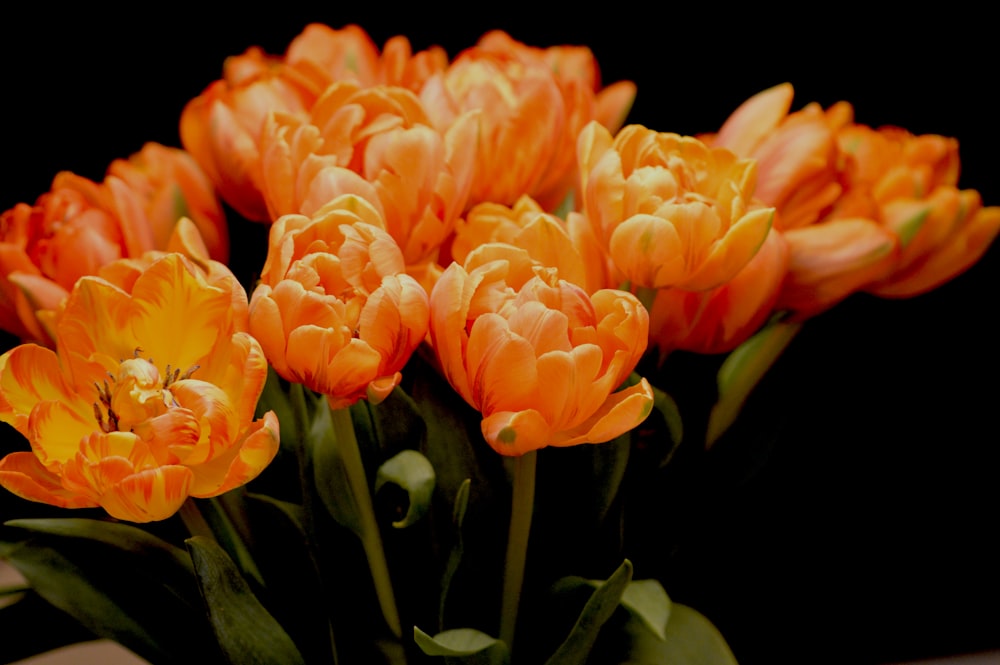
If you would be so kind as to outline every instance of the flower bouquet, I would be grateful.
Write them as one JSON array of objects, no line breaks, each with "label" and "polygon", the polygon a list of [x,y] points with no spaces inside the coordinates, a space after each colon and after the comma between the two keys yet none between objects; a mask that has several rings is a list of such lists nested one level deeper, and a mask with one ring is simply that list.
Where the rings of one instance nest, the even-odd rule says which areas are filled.
[{"label": "flower bouquet", "polygon": [[637,86],[627,81],[603,83],[594,54],[583,46],[535,47],[493,30],[452,57],[442,48],[415,49],[404,35],[379,45],[360,27],[311,23],[277,55],[254,46],[225,60],[220,77],[187,102],[178,117],[181,148],[154,143],[110,164],[99,182],[63,170],[34,202],[17,204],[0,216],[0,326],[17,340],[0,358],[0,418],[10,426],[0,470],[6,501],[0,553],[26,580],[5,592],[4,626],[56,625],[45,634],[11,630],[6,661],[94,637],[112,638],[151,663],[418,663],[735,663],[722,633],[696,608],[672,600],[645,539],[671,526],[650,504],[664,482],[697,473],[699,460],[728,438],[748,397],[807,322],[857,292],[900,299],[931,291],[974,265],[1000,230],[1000,208],[985,206],[977,191],[958,187],[958,142],[943,136],[861,124],[850,104],[797,103],[791,84],[771,86],[738,105],[719,126],[688,136],[627,123]]}]

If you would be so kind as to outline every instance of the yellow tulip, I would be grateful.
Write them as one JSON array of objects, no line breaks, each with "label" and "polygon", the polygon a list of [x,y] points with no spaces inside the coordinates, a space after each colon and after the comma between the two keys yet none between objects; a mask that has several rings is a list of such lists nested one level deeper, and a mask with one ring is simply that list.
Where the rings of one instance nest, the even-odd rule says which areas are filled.
[{"label": "yellow tulip", "polygon": [[212,497],[249,482],[269,464],[278,450],[278,423],[273,411],[254,421],[254,413],[268,370],[260,345],[245,330],[247,300],[234,276],[216,263],[214,285],[187,258],[171,252],[155,260],[124,289],[96,276],[79,279],[55,320],[56,351],[26,343],[0,356],[0,419],[12,425],[28,439],[32,451],[11,453],[0,461],[0,484],[23,498],[63,507],[102,507],[113,517],[134,522],[161,520],[174,514],[187,497]]}]

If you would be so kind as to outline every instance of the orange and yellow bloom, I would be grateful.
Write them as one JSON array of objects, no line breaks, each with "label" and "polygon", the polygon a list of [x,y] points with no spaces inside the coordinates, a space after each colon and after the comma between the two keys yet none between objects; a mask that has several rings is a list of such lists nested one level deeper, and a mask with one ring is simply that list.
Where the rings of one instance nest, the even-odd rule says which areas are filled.
[{"label": "orange and yellow bloom", "polygon": [[605,442],[639,425],[652,410],[652,390],[645,378],[633,386],[616,392],[633,370],[648,345],[648,313],[632,294],[607,288],[589,296],[582,288],[559,278],[556,270],[539,265],[523,250],[506,244],[486,244],[471,253],[462,266],[454,262],[444,272],[431,293],[431,339],[441,368],[454,389],[484,416],[481,427],[484,438],[500,455],[517,456],[545,447]]},{"label": "orange and yellow bloom", "polygon": [[332,409],[347,406],[364,397],[375,402],[385,398],[401,380],[400,370],[426,335],[429,315],[427,293],[408,273],[399,247],[389,235],[377,210],[360,197],[347,195],[334,200],[311,216],[285,215],[272,225],[268,258],[250,304],[250,331],[259,339],[269,362],[280,376],[326,395]]},{"label": "orange and yellow bloom", "polygon": [[0,215],[0,327],[26,340],[52,346],[53,334],[38,317],[40,312],[56,309],[81,276],[97,274],[101,267],[122,257],[139,257],[151,250],[165,250],[180,218],[187,217],[199,231],[209,257],[223,262],[228,256],[228,233],[224,216],[210,183],[189,154],[177,149],[148,142],[138,154],[112,162],[101,184],[68,172],[57,173],[50,189],[32,205],[21,203]]},{"label": "orange and yellow bloom", "polygon": [[278,422],[272,411],[255,421],[254,412],[266,378],[267,364],[259,344],[246,332],[247,300],[235,277],[219,264],[207,275],[182,255],[172,253],[153,259],[149,266],[119,286],[98,277],[81,277],[55,320],[56,351],[25,343],[0,356],[0,419],[14,426],[30,443],[31,451],[10,453],[0,463],[0,484],[23,498],[63,507],[101,507],[114,517],[134,522],[161,520],[173,515],[188,497],[213,497],[253,480],[270,462],[278,450]]}]

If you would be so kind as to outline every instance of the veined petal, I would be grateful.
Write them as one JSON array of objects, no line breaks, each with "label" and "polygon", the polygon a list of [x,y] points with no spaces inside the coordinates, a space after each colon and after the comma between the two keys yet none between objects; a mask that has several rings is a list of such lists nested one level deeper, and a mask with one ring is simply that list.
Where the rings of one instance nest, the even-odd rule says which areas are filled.
[{"label": "veined petal", "polygon": [[60,482],[60,476],[47,470],[32,452],[15,452],[7,455],[0,462],[0,485],[20,497],[30,501],[40,502],[63,508],[76,508],[97,507],[97,503],[88,497],[65,489]]},{"label": "veined petal", "polygon": [[138,523],[163,520],[175,514],[184,502],[188,498],[193,476],[192,470],[183,466],[163,466],[151,469],[147,469],[126,477],[111,487],[107,493],[102,496],[101,505],[112,517]]},{"label": "veined petal", "polygon": [[198,497],[208,497],[215,496],[245,484],[259,475],[262,470],[272,461],[277,452],[279,444],[279,424],[274,412],[269,411],[251,425],[240,443],[231,447],[221,455],[201,465],[193,467],[194,479],[189,494]]},{"label": "veined petal", "polygon": [[[219,338],[230,334],[232,298],[232,292],[208,285],[203,277],[180,254],[169,254],[149,267],[136,281],[131,295],[135,313],[132,323],[135,338],[141,340],[144,354],[161,363],[169,363],[174,367],[188,368],[200,363],[216,345]],[[174,332],[182,325],[184,332],[183,336]]]},{"label": "veined petal", "polygon": [[56,354],[48,349],[34,345],[20,345],[0,356],[0,419],[14,426],[18,431],[27,436],[29,415],[34,407],[41,402],[55,402],[72,403],[75,397],[74,392],[64,378],[63,371]]}]

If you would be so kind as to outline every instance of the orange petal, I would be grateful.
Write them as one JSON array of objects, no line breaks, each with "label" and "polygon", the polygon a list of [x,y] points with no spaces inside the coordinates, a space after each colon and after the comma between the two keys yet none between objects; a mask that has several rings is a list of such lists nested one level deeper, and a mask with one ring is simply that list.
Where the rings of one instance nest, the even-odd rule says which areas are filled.
[{"label": "orange petal", "polygon": [[27,452],[15,452],[7,455],[0,462],[0,485],[24,499],[48,504],[64,508],[74,508],[97,507],[97,503],[85,496],[63,489],[58,476],[48,471],[38,460],[34,454]]},{"label": "orange petal", "polygon": [[204,497],[216,496],[232,489],[243,485],[255,478],[272,461],[278,450],[280,438],[278,420],[274,412],[269,411],[251,425],[241,443],[233,446],[224,454],[206,463],[193,468],[194,478],[190,491],[191,496]]}]

